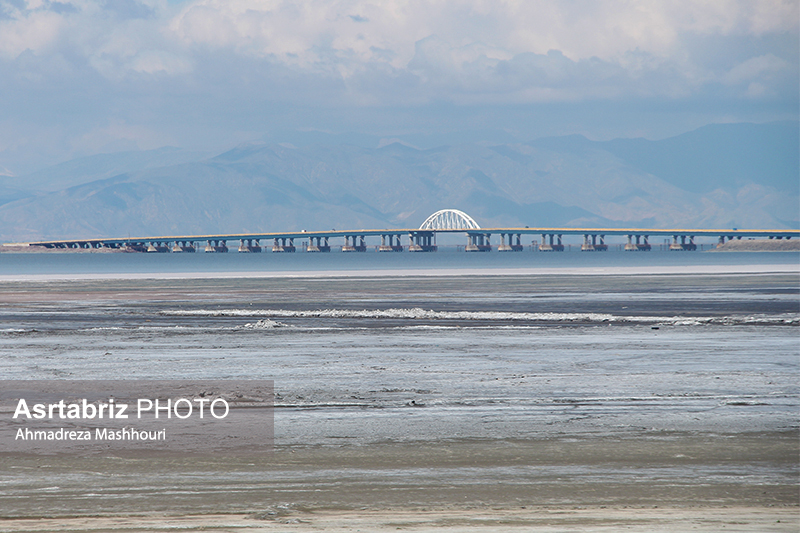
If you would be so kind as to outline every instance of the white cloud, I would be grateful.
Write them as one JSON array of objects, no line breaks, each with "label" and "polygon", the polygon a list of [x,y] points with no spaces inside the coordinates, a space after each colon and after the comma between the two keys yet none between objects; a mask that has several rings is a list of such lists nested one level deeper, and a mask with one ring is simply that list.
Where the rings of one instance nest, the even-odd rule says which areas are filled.
[{"label": "white cloud", "polygon": [[769,89],[761,83],[757,82],[751,82],[748,86],[745,93],[748,97],[755,98],[761,98],[770,93]]},{"label": "white cloud", "polygon": [[14,59],[27,50],[31,50],[35,52],[44,52],[56,41],[66,22],[64,16],[49,11],[36,11],[24,14],[17,10],[13,10],[8,18],[4,20],[0,19],[0,56],[9,59]]},{"label": "white cloud", "polygon": [[[12,60],[28,49],[38,54],[70,48],[85,56],[103,75],[119,79],[127,71],[185,75],[192,67],[192,57],[201,58],[210,53],[231,53],[253,60],[269,61],[310,72],[333,73],[346,79],[378,65],[395,70],[405,70],[425,53],[428,67],[467,75],[465,67],[496,64],[522,54],[544,55],[555,49],[574,62],[595,58],[634,70],[643,68],[630,62],[631,53],[654,63],[672,62],[689,71],[693,68],[681,41],[683,35],[758,35],[771,32],[797,32],[799,4],[793,0],[643,0],[635,2],[612,0],[380,0],[195,0],[171,7],[165,0],[120,0],[108,4],[98,0],[76,0],[57,11],[45,0],[29,0],[21,7],[6,3],[0,21],[0,55]],[[470,75],[485,75],[487,70],[474,67]]]},{"label": "white cloud", "polygon": [[[737,105],[769,101],[783,105],[765,120],[796,116],[798,65],[798,0],[185,0],[0,0],[0,116],[29,128],[24,145],[33,154],[40,139],[65,151],[103,149],[105,137],[114,145],[151,146],[160,142],[155,131],[169,131],[172,139],[219,136],[220,123],[227,122],[228,136],[238,138],[272,128],[323,127],[339,130],[341,117],[362,116],[352,124],[370,122],[379,134],[394,137],[401,121],[409,131],[432,130],[437,122],[428,111],[452,104],[485,105],[590,102],[612,102],[621,106],[647,98],[686,102],[687,115],[724,95],[731,107],[715,110],[716,116],[739,120]],[[9,147],[0,135],[0,153],[23,152],[15,138]],[[563,127],[587,133],[577,117]],[[388,110],[384,118],[377,118],[376,108]],[[442,127],[461,130],[455,122]],[[125,131],[145,123],[146,129]],[[493,129],[506,129],[498,120]]]},{"label": "white cloud", "polygon": [[767,54],[751,58],[737,65],[726,74],[724,80],[728,84],[737,84],[751,81],[758,78],[763,79],[768,76],[776,74],[786,70],[789,66],[788,62],[771,54]]},{"label": "white cloud", "polygon": [[168,75],[186,73],[192,71],[192,65],[187,59],[170,53],[157,50],[146,50],[140,52],[134,57],[130,63],[130,68],[136,72],[150,74],[155,74],[159,73]]},{"label": "white cloud", "polygon": [[[188,4],[169,22],[169,32],[181,41],[185,51],[217,50],[340,78],[361,102],[378,102],[387,96],[363,93],[377,86],[365,77],[415,75],[420,81],[413,94],[405,93],[399,101],[411,103],[443,98],[458,102],[492,103],[505,102],[568,101],[589,98],[611,98],[624,95],[684,97],[707,83],[719,80],[719,74],[697,65],[684,38],[687,34],[735,38],[774,32],[797,32],[798,2],[775,0],[645,0],[634,2],[583,0],[556,2],[548,0],[387,0],[381,3],[367,0],[198,0]],[[772,61],[759,68],[792,73],[797,67],[771,54],[771,58],[753,58],[754,62]],[[740,72],[731,71],[722,82],[744,75],[754,65],[743,65]]]},{"label": "white cloud", "polygon": [[393,67],[403,67],[413,58],[417,41],[434,35],[456,48],[478,43],[509,56],[527,52],[542,54],[555,48],[574,60],[595,57],[611,59],[636,49],[660,56],[667,56],[674,52],[681,35],[687,32],[707,34],[757,34],[774,31],[791,31],[797,28],[797,3],[792,1],[756,0],[647,0],[632,2],[586,0],[559,2],[548,0],[387,0],[383,2],[360,0],[199,0],[186,6],[171,22],[171,29],[187,43],[234,48],[243,52],[312,64],[321,61],[320,48],[363,61],[374,60],[372,48],[394,51]]}]

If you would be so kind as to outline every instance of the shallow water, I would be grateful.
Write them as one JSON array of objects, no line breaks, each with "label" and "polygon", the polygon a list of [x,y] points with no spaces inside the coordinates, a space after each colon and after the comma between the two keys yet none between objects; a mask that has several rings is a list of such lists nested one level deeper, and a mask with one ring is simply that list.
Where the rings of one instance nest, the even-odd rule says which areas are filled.
[{"label": "shallow water", "polygon": [[707,266],[761,265],[765,264],[796,265],[800,262],[800,252],[674,252],[654,250],[650,252],[623,252],[615,251],[591,253],[581,252],[576,248],[571,251],[554,253],[532,252],[527,249],[521,252],[466,253],[450,247],[431,253],[378,253],[371,250],[365,253],[310,253],[300,252],[289,254],[266,252],[253,254],[232,252],[220,254],[193,253],[157,254],[133,253],[80,253],[62,252],[21,254],[17,253],[0,253],[0,277],[48,275],[174,273],[287,272],[395,270],[419,270],[502,269],[585,268],[606,269],[616,267],[647,267],[651,266],[676,267],[699,265]]}]

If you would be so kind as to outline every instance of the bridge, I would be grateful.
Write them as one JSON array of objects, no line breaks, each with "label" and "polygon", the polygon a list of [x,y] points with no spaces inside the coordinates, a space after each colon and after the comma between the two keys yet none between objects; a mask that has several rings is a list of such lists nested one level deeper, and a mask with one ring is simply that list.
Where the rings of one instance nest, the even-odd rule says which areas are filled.
[{"label": "bridge", "polygon": [[[581,251],[605,251],[609,248],[604,239],[609,236],[627,236],[626,251],[647,251],[651,249],[650,238],[659,237],[671,239],[670,250],[692,251],[697,249],[696,237],[714,237],[721,243],[730,240],[749,238],[789,239],[800,237],[800,230],[720,229],[655,229],[633,228],[482,228],[466,213],[453,209],[439,210],[427,218],[418,229],[377,229],[283,232],[140,237],[136,238],[111,238],[75,239],[29,242],[29,246],[49,248],[106,248],[137,252],[195,252],[204,243],[204,251],[213,253],[228,252],[228,242],[238,242],[238,251],[250,253],[270,249],[275,253],[296,252],[295,240],[306,241],[305,252],[331,252],[331,239],[342,239],[341,252],[363,252],[367,250],[366,238],[380,238],[379,252],[396,252],[406,250],[413,252],[429,252],[437,250],[436,235],[442,233],[465,233],[467,237],[466,251],[492,251],[491,236],[500,236],[497,251],[522,251],[522,235],[541,235],[540,251],[564,251],[564,236],[583,236]],[[409,240],[407,246],[402,243],[404,236]]]}]

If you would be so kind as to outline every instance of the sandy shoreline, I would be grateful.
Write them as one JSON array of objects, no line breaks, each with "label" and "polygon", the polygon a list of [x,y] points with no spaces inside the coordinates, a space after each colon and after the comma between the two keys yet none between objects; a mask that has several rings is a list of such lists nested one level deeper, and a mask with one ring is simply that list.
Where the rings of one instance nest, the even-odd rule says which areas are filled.
[{"label": "sandy shoreline", "polygon": [[34,519],[45,517],[96,516],[110,517],[146,513],[161,515],[292,513],[367,510],[379,513],[406,509],[499,511],[524,508],[673,508],[743,506],[797,509],[796,458],[800,450],[797,431],[716,434],[709,432],[669,432],[639,428],[620,428],[618,434],[609,436],[569,434],[539,439],[471,439],[364,445],[283,445],[268,453],[240,457],[138,456],[0,454],[0,471],[4,480],[0,503],[5,518]]},{"label": "sandy shoreline", "polygon": [[634,266],[557,268],[539,267],[523,268],[403,269],[369,270],[257,271],[128,273],[32,274],[0,274],[0,282],[88,281],[93,280],[161,280],[222,279],[315,278],[369,278],[392,277],[443,277],[466,276],[526,276],[545,275],[606,276],[611,275],[634,276],[661,275],[735,275],[800,273],[800,264],[776,264],[728,265],[679,265]]},{"label": "sandy shoreline", "polygon": [[622,530],[637,532],[730,531],[737,532],[796,532],[800,526],[800,516],[796,507],[736,507],[624,508],[593,507],[589,508],[548,508],[352,511],[328,511],[276,510],[254,514],[225,514],[170,516],[132,516],[36,519],[30,520],[0,519],[0,531],[12,533],[58,531],[140,531],[161,532],[228,531],[269,532],[274,531],[304,533],[324,531],[349,531],[394,532],[398,531],[463,533],[475,531],[497,533],[509,531],[566,532],[614,532]]}]

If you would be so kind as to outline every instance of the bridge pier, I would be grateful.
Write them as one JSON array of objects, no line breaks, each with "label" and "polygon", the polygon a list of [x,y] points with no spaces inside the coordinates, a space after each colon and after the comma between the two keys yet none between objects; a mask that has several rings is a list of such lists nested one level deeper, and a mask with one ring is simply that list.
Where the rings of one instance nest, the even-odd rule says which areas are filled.
[{"label": "bridge pier", "polygon": [[403,252],[403,247],[401,243],[400,235],[388,234],[381,234],[381,244],[379,248],[379,252]]},{"label": "bridge pier", "polygon": [[309,245],[306,250],[308,252],[330,252],[330,246],[328,237],[315,237],[311,236],[309,240]]},{"label": "bridge pier", "polygon": [[[698,248],[694,242],[694,236],[688,236],[689,242],[686,242],[687,236],[685,235],[673,235],[673,239],[668,250],[673,251],[693,251]],[[680,243],[677,241],[680,237]]]},{"label": "bridge pier", "polygon": [[365,236],[349,235],[345,235],[345,243],[342,248],[342,252],[365,252],[366,250]]},{"label": "bridge pier", "polygon": [[223,253],[228,252],[227,243],[223,240],[208,240],[204,250],[207,253]]},{"label": "bridge pier", "polygon": [[[501,242],[497,249],[499,251],[520,251],[524,249],[521,243],[521,234],[505,233],[501,233]],[[505,239],[508,235],[508,243],[507,245]],[[516,245],[513,241],[516,236]]]},{"label": "bridge pier", "polygon": [[310,237],[309,241],[309,245],[306,249],[307,252],[330,252],[329,237]]},{"label": "bridge pier", "polygon": [[149,244],[146,250],[149,253],[164,253],[169,252],[169,242],[157,241],[153,241],[149,243]]},{"label": "bridge pier", "polygon": [[[637,234],[635,235],[628,235],[628,241],[625,247],[625,251],[651,251],[651,246],[648,241],[648,235],[641,235]],[[632,242],[635,236],[635,244]]]},{"label": "bridge pier", "polygon": [[592,234],[584,234],[584,241],[581,248],[581,251],[607,251],[608,247],[604,242],[604,235]]},{"label": "bridge pier", "polygon": [[190,253],[194,253],[196,250],[194,243],[189,241],[175,241],[174,245],[172,248],[172,253],[184,253],[182,252]]},{"label": "bridge pier", "polygon": [[294,245],[293,238],[275,238],[273,243],[272,252],[277,253],[293,253],[297,250]]},{"label": "bridge pier", "polygon": [[491,234],[485,233],[474,233],[470,232],[468,235],[468,244],[464,250],[468,252],[480,252],[491,251],[491,245],[490,240]]},{"label": "bridge pier", "polygon": [[240,245],[237,252],[244,253],[258,253],[263,251],[259,243],[259,239],[240,239]]},{"label": "bridge pier", "polygon": [[434,231],[417,231],[409,233],[410,240],[410,244],[407,251],[414,252],[425,252],[436,251],[437,247],[434,243]]},{"label": "bridge pier", "polygon": [[505,237],[506,239],[506,233],[500,233],[500,237],[501,239],[500,243],[497,248],[497,251],[500,252],[513,251],[513,250],[510,244],[511,240],[511,235],[509,235],[509,244],[506,244]]},{"label": "bridge pier", "polygon": [[[355,252],[355,236],[351,236],[345,235],[344,238],[344,244],[341,250],[343,252]],[[351,242],[351,237],[352,239],[352,245]]]},{"label": "bridge pier", "polygon": [[[562,234],[546,234],[542,233],[542,244],[539,245],[539,251],[564,251],[565,248],[562,242]],[[549,238],[549,244],[548,241],[548,236]]]}]

